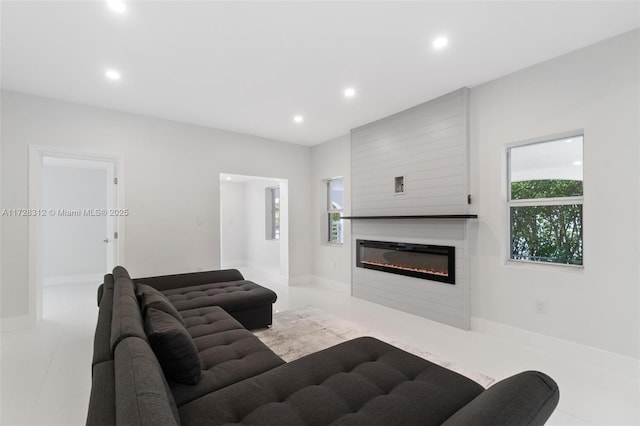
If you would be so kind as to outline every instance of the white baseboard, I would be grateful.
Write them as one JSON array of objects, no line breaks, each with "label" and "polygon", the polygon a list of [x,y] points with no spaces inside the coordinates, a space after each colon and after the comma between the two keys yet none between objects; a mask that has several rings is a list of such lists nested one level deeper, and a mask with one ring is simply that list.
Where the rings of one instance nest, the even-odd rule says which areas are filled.
[{"label": "white baseboard", "polygon": [[600,349],[542,334],[537,333],[478,317],[471,317],[471,330],[499,337],[541,350],[549,354],[556,354],[565,358],[574,359],[578,362],[586,363],[592,367],[628,377],[630,372],[635,377],[640,376],[640,360]]},{"label": "white baseboard", "polygon": [[350,295],[351,291],[350,284],[317,276],[312,276],[312,284],[315,285],[321,286],[330,290]]},{"label": "white baseboard", "polygon": [[288,278],[288,286],[303,286],[308,285],[324,287],[326,289],[337,292],[343,293],[349,295],[350,293],[350,284],[329,279],[313,275],[303,275],[305,276],[291,277]]},{"label": "white baseboard", "polygon": [[300,286],[312,284],[313,282],[314,277],[311,275],[300,275],[302,276],[290,277],[286,278],[288,286]]},{"label": "white baseboard", "polygon": [[104,276],[106,274],[98,273],[91,274],[71,275],[64,276],[60,276],[46,277],[43,280],[43,286],[57,285],[70,284],[83,283],[87,283],[91,282],[99,284],[103,282]]},{"label": "white baseboard", "polygon": [[0,321],[1,324],[0,328],[2,332],[8,332],[20,330],[29,328],[34,327],[36,323],[35,318],[29,315],[24,316],[5,318],[1,318]]},{"label": "white baseboard", "polygon": [[247,266],[247,264],[246,260],[237,260],[233,261],[225,260],[221,262],[221,269],[227,269],[240,267]]}]

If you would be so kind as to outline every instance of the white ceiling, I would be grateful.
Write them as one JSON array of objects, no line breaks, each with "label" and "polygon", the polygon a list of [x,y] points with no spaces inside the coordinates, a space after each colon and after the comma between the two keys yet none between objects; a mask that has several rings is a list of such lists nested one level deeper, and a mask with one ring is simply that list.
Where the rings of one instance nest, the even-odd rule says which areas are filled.
[{"label": "white ceiling", "polygon": [[[536,1],[320,2],[300,2],[128,1],[125,14],[112,13],[104,1],[22,1],[1,2],[1,67],[3,88],[81,103],[252,134],[310,146],[347,133],[350,129],[402,110],[464,86],[471,87],[640,26],[639,1]],[[436,52],[431,46],[432,39],[442,34],[449,36],[449,48]],[[107,67],[117,68],[123,75],[118,83],[103,78]],[[357,89],[356,97],[348,101],[342,94],[347,85]],[[296,113],[305,116],[302,125],[292,122]]]}]

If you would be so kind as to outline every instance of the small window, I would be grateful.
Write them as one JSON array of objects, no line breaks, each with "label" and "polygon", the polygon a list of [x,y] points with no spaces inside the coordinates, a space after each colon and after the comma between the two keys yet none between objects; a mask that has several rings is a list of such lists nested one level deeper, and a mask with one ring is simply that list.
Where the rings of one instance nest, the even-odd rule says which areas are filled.
[{"label": "small window", "polygon": [[273,240],[280,240],[280,192],[279,187],[266,188],[266,209],[267,215],[266,222],[267,226],[266,239]]},{"label": "small window", "polygon": [[511,147],[507,150],[508,176],[509,257],[512,260],[583,266],[583,135],[576,136]]},{"label": "small window", "polygon": [[344,208],[344,195],[343,178],[335,178],[327,181],[327,204],[328,226],[328,242],[335,244],[343,244],[343,221],[342,217]]}]

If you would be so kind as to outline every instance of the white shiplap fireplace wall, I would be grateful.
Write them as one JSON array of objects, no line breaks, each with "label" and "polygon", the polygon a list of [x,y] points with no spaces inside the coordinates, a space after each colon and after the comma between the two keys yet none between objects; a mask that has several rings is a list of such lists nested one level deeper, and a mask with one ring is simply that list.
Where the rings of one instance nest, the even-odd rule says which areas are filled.
[{"label": "white shiplap fireplace wall", "polygon": [[[351,135],[352,187],[352,216],[397,216],[469,214],[469,131],[468,120],[469,90],[464,88],[410,109],[353,130]],[[352,296],[370,301],[465,329],[470,328],[469,295],[469,231],[466,219],[405,219],[386,218],[382,219],[352,219]],[[357,239],[454,246],[456,251],[456,281],[454,285],[356,267]],[[405,193],[394,194],[394,177],[403,176]]]}]

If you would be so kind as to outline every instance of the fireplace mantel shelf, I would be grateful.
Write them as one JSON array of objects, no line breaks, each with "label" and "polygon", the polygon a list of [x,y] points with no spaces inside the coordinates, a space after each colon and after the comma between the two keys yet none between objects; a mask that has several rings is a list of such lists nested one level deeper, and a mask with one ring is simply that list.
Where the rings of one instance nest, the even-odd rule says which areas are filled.
[{"label": "fireplace mantel shelf", "polygon": [[477,219],[479,215],[473,214],[448,214],[446,215],[408,215],[392,216],[394,215],[386,216],[345,216],[341,219],[356,220],[368,220],[391,219],[446,219]]}]

